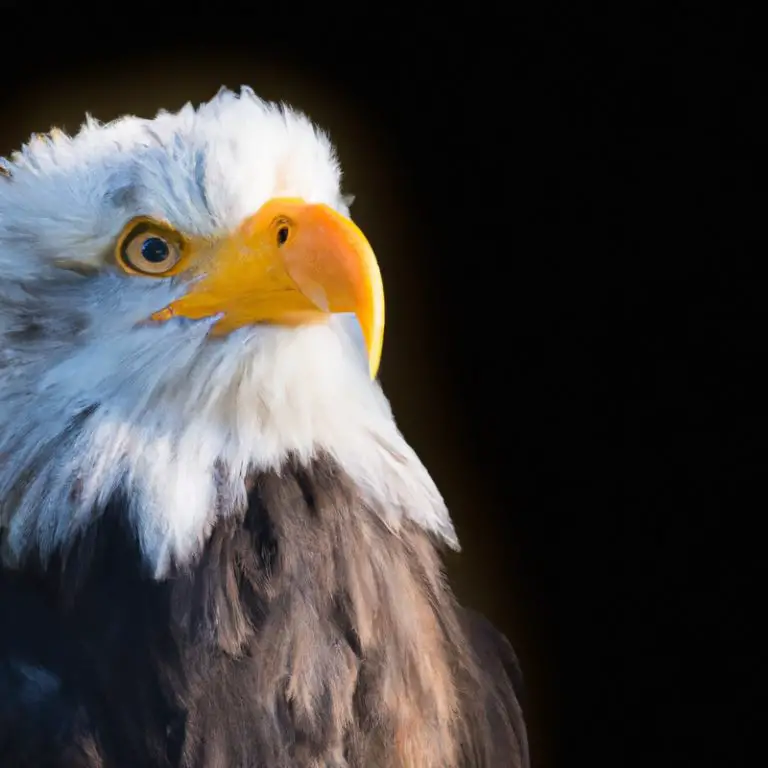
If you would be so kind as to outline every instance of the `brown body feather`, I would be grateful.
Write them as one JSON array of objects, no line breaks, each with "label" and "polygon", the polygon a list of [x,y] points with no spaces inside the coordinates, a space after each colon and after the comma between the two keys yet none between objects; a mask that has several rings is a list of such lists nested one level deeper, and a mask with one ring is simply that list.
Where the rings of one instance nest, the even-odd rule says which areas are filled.
[{"label": "brown body feather", "polygon": [[249,505],[216,524],[198,561],[158,583],[143,574],[138,546],[126,524],[126,500],[116,498],[80,540],[46,567],[32,563],[0,578],[0,765],[62,768],[247,768],[320,767],[436,768],[529,765],[525,728],[518,700],[519,672],[511,646],[486,621],[458,606],[445,582],[434,542],[417,526],[405,523],[396,533],[362,503],[356,487],[332,461],[320,458],[307,468],[289,461],[279,473],[261,473],[250,479]]}]

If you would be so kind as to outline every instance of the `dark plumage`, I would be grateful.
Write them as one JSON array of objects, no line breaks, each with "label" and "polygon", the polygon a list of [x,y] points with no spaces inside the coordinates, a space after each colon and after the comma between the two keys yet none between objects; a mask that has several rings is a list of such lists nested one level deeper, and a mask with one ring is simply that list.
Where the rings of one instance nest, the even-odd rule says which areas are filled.
[{"label": "dark plumage", "polygon": [[279,472],[263,472],[249,479],[248,507],[217,523],[196,563],[158,582],[143,572],[140,549],[128,521],[125,499],[116,497],[66,552],[57,554],[47,567],[28,562],[20,571],[0,570],[0,764],[16,768],[209,768],[313,766],[401,767],[459,765],[470,766],[528,766],[526,730],[519,705],[520,673],[511,645],[481,617],[458,606],[444,582],[438,554],[427,532],[407,521],[396,534],[362,503],[353,482],[330,459],[322,458],[305,467],[292,460]]}]

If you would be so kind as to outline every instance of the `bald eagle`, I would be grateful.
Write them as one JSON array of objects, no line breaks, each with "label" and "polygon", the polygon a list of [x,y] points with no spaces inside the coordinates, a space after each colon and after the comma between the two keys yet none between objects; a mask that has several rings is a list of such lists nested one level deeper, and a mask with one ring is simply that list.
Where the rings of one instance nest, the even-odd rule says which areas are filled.
[{"label": "bald eagle", "polygon": [[327,135],[299,111],[265,102],[247,88],[149,120],[129,116],[104,125],[89,118],[76,135],[37,135],[0,165],[0,609],[0,764],[9,768],[203,768],[528,766],[527,736],[519,700],[520,670],[509,642],[483,618],[459,605],[443,577],[441,549],[459,546],[447,509],[428,472],[401,435],[376,378],[385,326],[382,280],[372,248],[350,217],[334,149]]}]

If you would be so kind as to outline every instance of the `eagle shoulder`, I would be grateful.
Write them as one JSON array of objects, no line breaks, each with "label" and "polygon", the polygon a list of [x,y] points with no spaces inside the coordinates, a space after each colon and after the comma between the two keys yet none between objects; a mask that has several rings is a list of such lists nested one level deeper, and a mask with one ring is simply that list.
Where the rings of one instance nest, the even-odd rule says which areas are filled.
[{"label": "eagle shoulder", "polygon": [[20,768],[102,768],[103,762],[89,723],[86,710],[58,676],[44,667],[15,656],[6,656],[0,660],[0,755],[3,764]]},{"label": "eagle shoulder", "polygon": [[527,729],[521,705],[524,694],[524,684],[522,670],[517,656],[509,640],[483,615],[462,605],[459,609],[459,619],[477,662],[483,674],[484,704],[490,734],[489,738],[493,755],[491,765],[530,767],[530,762]]}]

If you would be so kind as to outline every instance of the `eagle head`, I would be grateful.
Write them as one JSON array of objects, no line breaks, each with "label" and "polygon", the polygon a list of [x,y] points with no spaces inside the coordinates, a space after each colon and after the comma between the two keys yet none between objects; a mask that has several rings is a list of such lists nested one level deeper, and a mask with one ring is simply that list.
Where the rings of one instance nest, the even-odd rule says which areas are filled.
[{"label": "eagle head", "polygon": [[425,469],[398,431],[376,378],[384,329],[384,298],[381,275],[371,245],[350,218],[335,152],[327,136],[299,112],[264,102],[247,88],[237,94],[224,90],[206,104],[146,119],[126,117],[105,125],[89,119],[74,137],[58,131],[34,138],[1,165],[0,183],[0,537],[4,565],[11,566],[33,552],[44,558],[74,539],[116,492],[124,492],[146,564],[157,577],[194,557],[217,519],[238,506],[217,503],[223,494],[236,501],[245,497],[249,471],[278,468],[289,456],[305,462],[320,453],[329,454],[357,484],[369,507],[395,529],[406,517],[455,546],[455,534],[441,497]]}]

